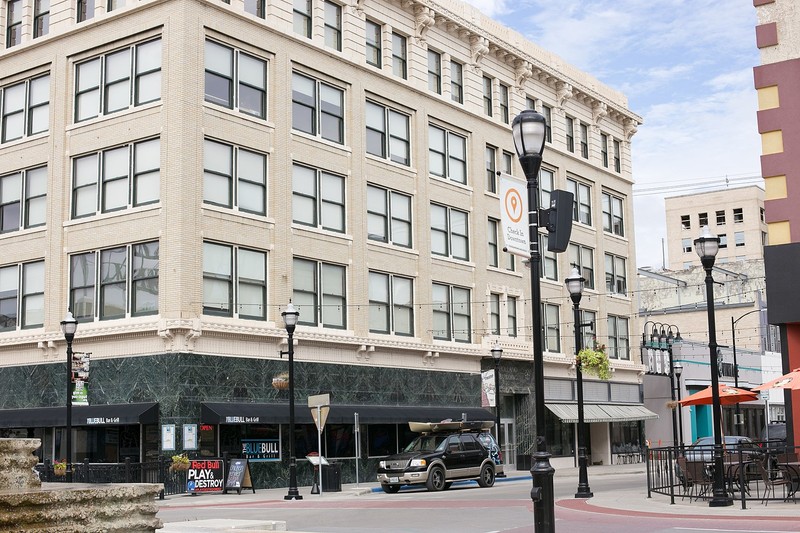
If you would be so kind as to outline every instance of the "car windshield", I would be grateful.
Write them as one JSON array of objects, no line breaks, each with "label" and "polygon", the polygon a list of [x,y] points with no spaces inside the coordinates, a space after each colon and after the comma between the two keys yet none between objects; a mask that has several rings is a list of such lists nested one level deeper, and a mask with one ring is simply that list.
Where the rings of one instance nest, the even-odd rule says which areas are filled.
[{"label": "car windshield", "polygon": [[447,436],[439,435],[425,435],[415,438],[404,450],[404,452],[431,452],[436,451],[437,448],[445,442]]}]

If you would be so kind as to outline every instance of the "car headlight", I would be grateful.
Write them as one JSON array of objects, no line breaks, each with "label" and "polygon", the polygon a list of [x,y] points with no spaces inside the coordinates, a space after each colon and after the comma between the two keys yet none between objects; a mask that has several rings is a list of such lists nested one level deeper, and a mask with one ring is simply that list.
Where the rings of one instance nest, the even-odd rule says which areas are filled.
[{"label": "car headlight", "polygon": [[379,468],[384,469],[386,469],[386,461],[382,460],[380,461],[379,462]]},{"label": "car headlight", "polygon": [[425,467],[427,463],[425,459],[412,459],[409,466],[414,467]]}]

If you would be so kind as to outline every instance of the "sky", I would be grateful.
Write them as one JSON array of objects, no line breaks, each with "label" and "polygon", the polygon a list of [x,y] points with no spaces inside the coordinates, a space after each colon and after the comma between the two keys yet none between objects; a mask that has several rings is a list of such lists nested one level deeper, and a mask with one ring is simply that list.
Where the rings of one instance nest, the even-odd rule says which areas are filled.
[{"label": "sky", "polygon": [[637,267],[663,268],[665,260],[664,192],[673,195],[760,183],[760,142],[756,121],[757,99],[753,81],[753,67],[761,62],[755,43],[756,10],[749,0],[659,0],[655,2],[638,0],[466,0],[488,16],[520,32],[523,36],[627,96],[629,109],[644,119],[632,139],[632,161],[634,184],[634,220]]}]

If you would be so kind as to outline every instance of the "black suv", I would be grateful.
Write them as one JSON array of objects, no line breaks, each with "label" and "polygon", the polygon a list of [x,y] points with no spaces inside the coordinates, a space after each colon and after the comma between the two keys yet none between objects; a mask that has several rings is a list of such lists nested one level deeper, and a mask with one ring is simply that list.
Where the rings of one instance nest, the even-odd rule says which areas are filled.
[{"label": "black suv", "polygon": [[[425,485],[429,491],[441,491],[449,488],[454,480],[476,480],[481,487],[492,487],[495,481],[495,462],[489,450],[486,449],[479,438],[481,426],[473,426],[465,422],[454,422],[445,424],[430,424],[426,431],[412,441],[401,453],[390,456],[380,462],[377,471],[377,477],[383,490],[388,493],[397,493],[402,485]],[[427,426],[420,423],[410,423],[412,430],[421,432],[420,426]]]}]

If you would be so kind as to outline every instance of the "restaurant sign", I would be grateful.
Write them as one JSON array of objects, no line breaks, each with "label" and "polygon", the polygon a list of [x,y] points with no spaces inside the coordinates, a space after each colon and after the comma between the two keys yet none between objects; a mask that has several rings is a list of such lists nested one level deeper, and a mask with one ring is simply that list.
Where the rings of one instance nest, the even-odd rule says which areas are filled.
[{"label": "restaurant sign", "polygon": [[278,439],[242,439],[242,456],[252,462],[280,461],[280,448]]},{"label": "restaurant sign", "polygon": [[222,492],[224,488],[224,464],[222,459],[205,459],[201,460],[190,460],[187,475],[187,493],[207,493]]}]

